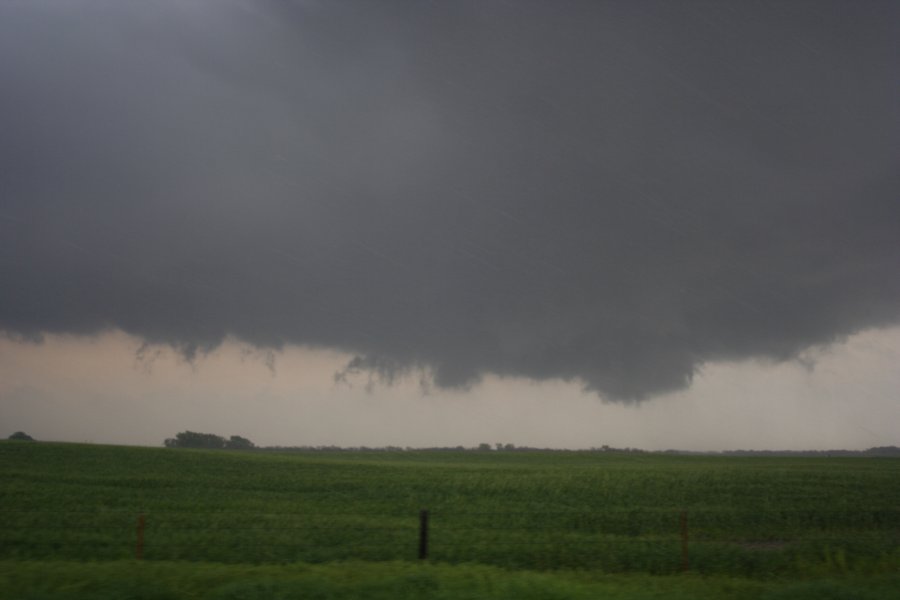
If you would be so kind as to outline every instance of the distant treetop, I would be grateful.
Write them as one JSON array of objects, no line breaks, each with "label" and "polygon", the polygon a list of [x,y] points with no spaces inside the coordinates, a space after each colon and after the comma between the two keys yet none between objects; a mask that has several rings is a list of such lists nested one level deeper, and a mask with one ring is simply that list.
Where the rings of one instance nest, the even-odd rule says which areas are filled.
[{"label": "distant treetop", "polygon": [[246,450],[255,448],[254,443],[248,439],[237,435],[233,435],[228,439],[215,434],[186,431],[176,434],[176,438],[169,438],[165,440],[164,445],[170,448],[193,448],[216,449]]},{"label": "distant treetop", "polygon": [[21,431],[17,431],[8,437],[9,440],[28,441],[36,441],[31,436]]}]

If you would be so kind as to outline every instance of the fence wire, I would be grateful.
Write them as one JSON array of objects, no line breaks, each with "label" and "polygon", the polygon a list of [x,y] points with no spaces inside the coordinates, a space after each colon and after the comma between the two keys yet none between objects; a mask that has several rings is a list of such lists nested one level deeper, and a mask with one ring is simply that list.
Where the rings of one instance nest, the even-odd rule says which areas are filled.
[{"label": "fence wire", "polygon": [[[570,511],[431,511],[427,520],[425,555],[432,560],[452,562],[476,562],[530,568],[599,568],[661,572],[685,570],[689,558],[693,569],[718,564],[724,556],[748,569],[774,568],[791,561],[867,558],[877,560],[900,555],[900,509],[812,511],[794,510],[762,511],[684,511],[635,509],[593,513]],[[118,508],[98,510],[0,510],[0,558],[191,560],[235,563],[316,562],[353,559],[372,560],[414,560],[422,557],[423,522],[418,514],[337,512],[331,513],[155,510],[145,511]]]}]

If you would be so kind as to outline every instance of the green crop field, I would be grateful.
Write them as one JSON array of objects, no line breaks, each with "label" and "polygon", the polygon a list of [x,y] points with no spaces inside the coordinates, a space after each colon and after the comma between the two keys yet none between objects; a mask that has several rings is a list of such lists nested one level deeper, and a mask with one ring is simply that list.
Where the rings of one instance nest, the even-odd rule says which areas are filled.
[{"label": "green crop field", "polygon": [[[900,588],[900,460],[885,458],[774,458],[559,452],[435,452],[282,454],[8,442],[0,444],[0,598],[723,598],[895,598]],[[428,560],[419,560],[419,512],[429,510]]]}]

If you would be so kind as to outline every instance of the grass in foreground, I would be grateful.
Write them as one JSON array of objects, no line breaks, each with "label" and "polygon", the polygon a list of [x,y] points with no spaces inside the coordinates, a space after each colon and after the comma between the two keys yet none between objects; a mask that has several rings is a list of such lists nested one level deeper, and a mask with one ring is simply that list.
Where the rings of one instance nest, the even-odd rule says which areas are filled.
[{"label": "grass in foreground", "polygon": [[592,600],[596,598],[630,600],[658,599],[815,600],[893,600],[900,586],[900,576],[850,577],[803,580],[756,580],[718,576],[589,575],[570,572],[539,573],[503,570],[495,567],[472,565],[435,565],[404,562],[370,563],[356,561],[319,565],[302,564],[253,566],[232,564],[117,561],[100,563],[44,561],[0,561],[0,600],[267,600],[352,600],[425,600]]}]

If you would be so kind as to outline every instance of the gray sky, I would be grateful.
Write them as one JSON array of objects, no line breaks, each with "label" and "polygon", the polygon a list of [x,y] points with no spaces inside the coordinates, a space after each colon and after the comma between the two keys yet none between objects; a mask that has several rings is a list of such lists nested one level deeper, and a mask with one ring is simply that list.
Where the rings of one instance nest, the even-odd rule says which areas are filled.
[{"label": "gray sky", "polygon": [[[894,442],[898,386],[884,357],[896,357],[900,311],[900,180],[896,166],[900,144],[899,5],[895,2],[422,2],[7,0],[0,7],[0,327],[11,336],[3,346],[2,420],[44,427],[54,410],[74,432],[95,438],[86,422],[139,420],[134,439],[174,433],[172,401],[215,416],[203,429],[253,430],[258,441],[337,443],[428,444],[421,436],[455,445],[498,436],[517,443],[591,446],[592,432],[623,435],[619,445],[721,447],[735,442],[728,422],[743,422],[763,447],[803,441],[819,446]],[[656,428],[672,405],[690,427],[674,438]],[[288,434],[306,411],[335,427]],[[68,367],[89,356],[109,361],[91,375]],[[222,369],[238,378],[226,392],[211,377]],[[849,424],[837,405],[866,418]],[[82,437],[47,425],[56,437]],[[874,338],[878,352],[856,349]],[[749,421],[744,411],[775,417]],[[822,375],[823,351],[833,365]],[[148,373],[147,355],[161,355]]]}]

